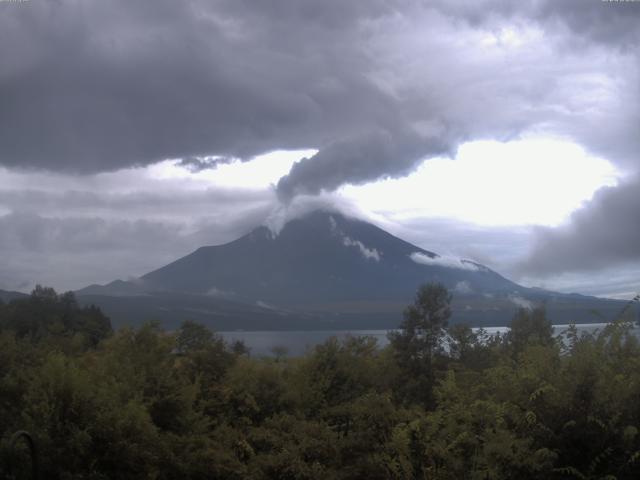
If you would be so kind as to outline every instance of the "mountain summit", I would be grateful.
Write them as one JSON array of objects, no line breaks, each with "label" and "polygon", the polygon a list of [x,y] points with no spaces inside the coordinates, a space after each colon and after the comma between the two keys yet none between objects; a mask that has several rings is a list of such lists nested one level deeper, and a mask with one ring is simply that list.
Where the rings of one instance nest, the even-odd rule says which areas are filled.
[{"label": "mountain summit", "polygon": [[[331,211],[316,211],[288,222],[277,235],[264,225],[225,245],[203,247],[170,264],[146,274],[132,282],[115,281],[105,286],[91,286],[78,292],[79,296],[90,299],[112,314],[114,301],[157,306],[150,311],[135,309],[139,314],[167,318],[179,306],[175,314],[213,322],[230,309],[235,313],[224,322],[236,328],[246,328],[246,318],[242,318],[243,307],[252,309],[247,315],[262,315],[261,328],[270,329],[273,315],[278,315],[276,324],[284,317],[296,324],[296,328],[318,328],[317,322],[330,321],[332,328],[352,328],[352,324],[367,328],[396,326],[404,307],[409,303],[420,284],[437,281],[448,287],[454,295],[454,318],[484,324],[503,324],[516,308],[542,302],[571,303],[591,297],[570,296],[521,287],[485,266],[469,260],[441,256],[408,243],[369,223]],[[165,305],[171,298],[171,306]]]},{"label": "mountain summit", "polygon": [[371,224],[335,213],[316,211],[304,217],[292,220],[276,235],[263,226],[228,244],[201,248],[189,255],[141,277],[142,283],[150,289],[188,292],[242,298],[288,306],[303,306],[309,303],[319,304],[329,302],[409,300],[419,284],[429,281],[440,281],[453,290],[462,282],[467,290],[479,288],[484,291],[511,290],[517,286],[484,266],[469,261],[444,258],[406,242]]}]

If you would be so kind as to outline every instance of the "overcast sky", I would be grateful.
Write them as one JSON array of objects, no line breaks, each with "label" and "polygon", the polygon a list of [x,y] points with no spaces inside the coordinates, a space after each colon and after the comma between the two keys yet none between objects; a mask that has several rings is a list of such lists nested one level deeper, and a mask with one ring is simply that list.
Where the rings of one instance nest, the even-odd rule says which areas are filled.
[{"label": "overcast sky", "polygon": [[38,282],[63,290],[141,275],[201,246],[230,241],[265,221],[283,220],[303,210],[328,204],[372,221],[395,234],[429,250],[474,259],[523,284],[591,294],[632,297],[640,286],[640,2],[588,0],[348,0],[26,0],[0,2],[0,288],[28,291]]}]

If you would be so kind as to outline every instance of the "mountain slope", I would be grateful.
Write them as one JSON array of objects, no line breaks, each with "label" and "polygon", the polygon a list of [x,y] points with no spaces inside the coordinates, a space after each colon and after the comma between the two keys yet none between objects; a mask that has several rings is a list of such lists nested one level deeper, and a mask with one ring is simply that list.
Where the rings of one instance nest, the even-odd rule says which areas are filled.
[{"label": "mountain slope", "polygon": [[459,263],[454,269],[434,253],[419,248],[393,236],[381,229],[365,222],[326,212],[316,212],[290,222],[276,236],[267,227],[261,227],[235,241],[225,245],[201,248],[191,254],[164,267],[144,275],[141,280],[147,289],[176,291],[244,298],[285,305],[305,305],[310,303],[355,302],[372,300],[387,301],[411,298],[416,286],[426,281],[440,281],[454,289],[459,282],[467,282],[470,289],[477,285],[486,291],[511,291],[518,286],[487,268],[472,262]]},{"label": "mountain slope", "polygon": [[77,292],[81,300],[99,304],[118,323],[121,318],[130,323],[134,315],[141,319],[157,318],[170,323],[187,318],[194,318],[219,328],[269,329],[288,328],[393,328],[399,323],[403,308],[411,302],[418,285],[438,280],[454,293],[454,321],[465,321],[478,325],[505,325],[519,306],[545,304],[554,322],[590,321],[584,317],[590,309],[598,309],[605,315],[613,315],[620,307],[620,302],[581,296],[560,294],[522,287],[484,266],[471,261],[440,256],[404,241],[369,223],[332,212],[316,211],[286,224],[277,235],[263,226],[232,242],[223,245],[203,247],[188,255],[132,281],[116,281],[104,286],[93,285]]},{"label": "mountain slope", "polygon": [[13,300],[24,298],[26,298],[28,295],[20,292],[0,290],[0,301],[7,303]]}]

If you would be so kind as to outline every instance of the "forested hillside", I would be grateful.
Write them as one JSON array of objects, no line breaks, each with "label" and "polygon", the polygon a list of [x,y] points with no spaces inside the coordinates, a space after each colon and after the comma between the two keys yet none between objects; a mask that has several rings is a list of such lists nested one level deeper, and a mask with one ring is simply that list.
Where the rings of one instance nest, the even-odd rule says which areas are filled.
[{"label": "forested hillside", "polygon": [[27,452],[9,445],[11,433],[24,429],[34,436],[39,452],[41,478],[52,479],[491,479],[635,479],[640,477],[640,346],[624,316],[596,335],[578,336],[574,328],[561,338],[556,338],[543,310],[522,310],[514,317],[510,333],[495,338],[460,325],[448,326],[450,295],[441,285],[427,285],[417,292],[414,303],[405,310],[404,321],[386,349],[378,348],[370,337],[353,337],[341,342],[331,339],[300,358],[287,358],[282,352],[274,358],[254,358],[242,344],[230,345],[201,325],[187,321],[175,332],[165,332],[155,324],[112,332],[107,318],[96,308],[79,308],[71,294],[58,295],[50,289],[37,289],[30,298],[0,305],[0,467],[5,474],[28,479],[30,462]]}]

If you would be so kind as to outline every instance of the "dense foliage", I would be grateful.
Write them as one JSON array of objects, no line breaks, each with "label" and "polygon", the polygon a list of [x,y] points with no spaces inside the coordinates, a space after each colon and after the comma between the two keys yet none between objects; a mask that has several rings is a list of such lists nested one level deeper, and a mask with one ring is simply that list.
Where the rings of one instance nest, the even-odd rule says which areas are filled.
[{"label": "dense foliage", "polygon": [[231,346],[201,325],[186,321],[178,332],[166,332],[153,323],[112,333],[108,322],[98,309],[78,307],[71,294],[59,295],[48,289],[37,289],[31,298],[0,306],[0,431],[4,436],[0,451],[0,470],[28,463],[8,445],[8,435],[21,428],[32,432],[40,449],[42,478],[53,479],[501,479],[640,479],[640,346],[623,318],[597,334],[579,336],[574,327],[562,338],[555,338],[543,311],[519,311],[508,335],[493,338],[460,325],[448,326],[448,292],[434,284],[419,290],[415,303],[407,309],[401,331],[391,336],[390,346],[380,349],[372,338],[330,339],[300,358],[287,358],[283,351],[273,358],[252,358],[241,344]]}]

